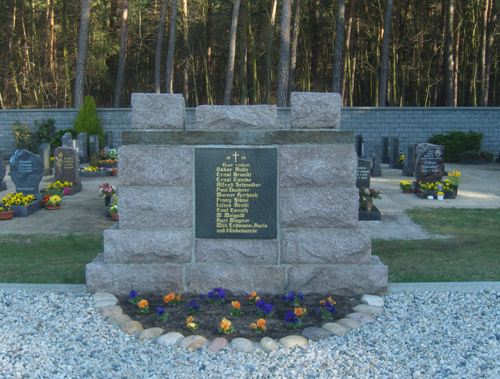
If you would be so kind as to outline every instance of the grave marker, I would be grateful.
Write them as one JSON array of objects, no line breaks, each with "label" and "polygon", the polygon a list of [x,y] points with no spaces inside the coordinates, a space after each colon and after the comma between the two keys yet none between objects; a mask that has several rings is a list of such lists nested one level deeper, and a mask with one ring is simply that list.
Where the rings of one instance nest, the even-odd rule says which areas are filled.
[{"label": "grave marker", "polygon": [[365,188],[370,188],[371,170],[371,160],[365,159],[358,159],[358,163],[356,179],[356,187],[360,188],[364,187]]},{"label": "grave marker", "polygon": [[79,148],[79,153],[80,163],[88,163],[89,161],[88,148],[88,138],[87,133],[83,132],[78,134],[77,139],[78,144]]},{"label": "grave marker", "polygon": [[382,154],[381,152],[382,159],[382,163],[387,164],[391,163],[390,162],[389,149],[389,137],[382,137]]},{"label": "grave marker", "polygon": [[72,136],[70,132],[67,132],[63,134],[61,138],[61,146],[66,147],[72,147],[72,145],[70,141],[72,140]]},{"label": "grave marker", "polygon": [[381,165],[382,161],[381,157],[382,151],[380,145],[374,145],[370,144],[369,146],[367,143],[366,154],[366,158],[371,160],[371,176],[374,177],[378,177],[382,176],[382,170]]},{"label": "grave marker", "polygon": [[27,150],[21,149],[23,150],[16,150],[10,159],[10,174],[16,186],[16,192],[21,192],[24,194],[32,194],[39,198],[40,194],[39,189],[39,184],[43,176],[43,166],[41,157]]},{"label": "grave marker", "polygon": [[43,143],[39,145],[38,151],[40,156],[42,160],[43,171],[43,175],[46,176],[51,175],[50,160],[50,152],[51,148],[49,143]]},{"label": "grave marker", "polygon": [[60,147],[55,150],[54,154],[55,158],[55,180],[62,181],[67,181],[71,182],[75,185],[80,184],[79,169],[79,156],[77,150],[73,148]]},{"label": "grave marker", "polygon": [[415,148],[416,159],[415,172],[415,177],[417,181],[429,182],[440,181],[444,173],[444,146],[427,143],[420,144],[417,144]]},{"label": "grave marker", "polygon": [[390,160],[390,167],[396,169],[401,169],[402,167],[399,161],[400,153],[400,142],[398,137],[391,137],[389,142]]},{"label": "grave marker", "polygon": [[402,172],[403,176],[412,177],[414,176],[415,166],[415,145],[409,145],[407,148],[407,154],[405,155],[404,166]]},{"label": "grave marker", "polygon": [[4,179],[6,174],[6,166],[2,155],[0,153],[0,191],[3,191],[7,189],[7,187],[6,183]]},{"label": "grave marker", "polygon": [[357,135],[356,138],[356,151],[358,158],[360,158],[364,157],[364,140],[362,136],[363,135]]},{"label": "grave marker", "polygon": [[90,135],[89,138],[89,155],[91,159],[98,153],[99,149],[99,140],[97,135]]},{"label": "grave marker", "polygon": [[105,146],[109,148],[113,148],[113,135],[112,131],[106,131],[104,135],[105,141]]}]

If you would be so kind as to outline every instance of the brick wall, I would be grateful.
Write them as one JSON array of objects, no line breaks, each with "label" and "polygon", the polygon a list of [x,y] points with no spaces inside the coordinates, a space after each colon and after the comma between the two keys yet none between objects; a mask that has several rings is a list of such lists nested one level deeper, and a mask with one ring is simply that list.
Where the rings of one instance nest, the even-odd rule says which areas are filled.
[{"label": "brick wall", "polygon": [[[342,129],[351,130],[358,134],[362,134],[366,142],[378,142],[382,136],[398,136],[403,149],[409,144],[424,142],[433,134],[459,130],[466,132],[470,130],[483,133],[483,149],[491,152],[497,155],[500,151],[500,107],[476,108],[449,108],[445,107],[425,108],[414,108],[408,107],[402,108],[388,107],[384,108],[366,107],[342,108]],[[14,150],[14,142],[11,131],[11,124],[16,121],[24,122],[33,127],[35,121],[49,118],[53,118],[58,129],[71,128],[77,112],[73,109],[18,109],[14,110],[0,110],[0,149],[6,156]],[[112,131],[115,146],[119,146],[121,142],[121,132],[129,127],[131,123],[131,109],[119,109],[99,109],[98,113],[106,131]],[[280,109],[278,113],[278,122],[285,127],[289,126],[289,109]],[[195,121],[194,109],[187,109],[186,119],[187,129],[193,128]]]}]

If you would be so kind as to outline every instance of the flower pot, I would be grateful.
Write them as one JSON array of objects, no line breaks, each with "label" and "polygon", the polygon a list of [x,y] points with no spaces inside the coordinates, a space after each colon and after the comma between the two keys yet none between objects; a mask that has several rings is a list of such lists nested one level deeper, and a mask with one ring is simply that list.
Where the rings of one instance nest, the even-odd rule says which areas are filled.
[{"label": "flower pot", "polygon": [[61,205],[47,205],[46,208],[48,210],[57,210],[61,208]]},{"label": "flower pot", "polygon": [[111,168],[111,176],[118,176],[118,168]]},{"label": "flower pot", "polygon": [[117,213],[110,213],[111,217],[112,220],[114,221],[118,221],[119,219],[119,214]]},{"label": "flower pot", "polygon": [[6,211],[0,212],[0,220],[9,220],[13,218],[14,216],[14,211],[12,210],[10,211]]},{"label": "flower pot", "polygon": [[443,201],[444,199],[444,195],[437,195],[437,200]]}]

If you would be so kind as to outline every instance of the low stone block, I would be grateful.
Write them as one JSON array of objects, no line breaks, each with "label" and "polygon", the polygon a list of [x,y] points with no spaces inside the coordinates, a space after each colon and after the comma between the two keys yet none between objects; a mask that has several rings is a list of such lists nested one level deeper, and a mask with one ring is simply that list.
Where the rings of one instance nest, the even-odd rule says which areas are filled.
[{"label": "low stone block", "polygon": [[93,295],[94,301],[98,302],[107,300],[110,301],[115,301],[115,305],[118,301],[118,299],[113,294],[105,292],[98,292]]},{"label": "low stone block", "polygon": [[170,346],[175,345],[180,341],[184,339],[184,335],[178,332],[170,332],[165,334],[158,337],[157,342],[159,344],[163,346]]},{"label": "low stone block", "polygon": [[200,349],[204,346],[207,341],[206,338],[200,335],[192,335],[183,339],[179,344],[180,347],[183,348],[190,350],[196,350]]},{"label": "low stone block", "polygon": [[160,293],[166,290],[179,291],[183,291],[183,276],[184,268],[181,266],[165,264],[120,264],[116,263],[110,264],[105,264],[102,255],[100,255],[86,266],[86,282],[88,291],[92,292],[103,291],[109,292],[119,295],[126,295],[133,289],[139,292],[146,293],[156,292]]},{"label": "low stone block", "polygon": [[348,330],[347,328],[337,323],[335,323],[329,322],[322,325],[322,328],[329,332],[330,333],[338,336],[342,336],[346,334]]},{"label": "low stone block", "polygon": [[124,333],[131,335],[136,335],[140,334],[143,330],[144,329],[142,325],[139,321],[127,321],[119,325],[121,329]]},{"label": "low stone block", "polygon": [[226,338],[220,337],[216,337],[215,339],[210,342],[207,348],[208,351],[213,353],[217,353],[228,345],[228,342]]},{"label": "low stone block", "polygon": [[221,105],[201,105],[196,108],[196,112],[197,128],[202,130],[205,129],[216,130],[239,129],[277,129],[277,107],[273,105],[233,105],[229,106]]},{"label": "low stone block", "polygon": [[119,148],[119,172],[120,186],[141,186],[145,185],[152,186],[190,186],[192,182],[192,166],[193,152],[191,148],[178,146],[148,146],[148,147],[133,145],[126,145]]},{"label": "low stone block", "polygon": [[117,315],[123,314],[123,311],[121,307],[116,305],[114,306],[105,307],[100,309],[99,310],[100,314],[105,318]]},{"label": "low stone block", "polygon": [[358,223],[359,195],[358,190],[354,187],[338,187],[328,188],[324,187],[322,188],[285,188],[281,190],[280,205],[280,222],[283,227],[327,228],[338,228],[356,227]]},{"label": "low stone block", "polygon": [[120,229],[144,229],[155,230],[169,228],[190,228],[192,224],[192,208],[193,198],[191,188],[187,187],[120,187]]},{"label": "low stone block", "polygon": [[263,351],[264,350],[266,352],[270,352],[278,350],[280,346],[280,344],[271,338],[269,337],[263,337],[260,341],[260,345]]},{"label": "low stone block", "polygon": [[163,329],[158,327],[151,327],[153,328],[148,328],[142,331],[139,335],[139,339],[142,340],[150,339],[154,339],[158,337],[163,333]]},{"label": "low stone block", "polygon": [[380,262],[377,257],[372,257],[370,264],[346,264],[324,265],[312,265],[290,266],[287,273],[288,281],[288,288],[291,290],[299,290],[305,293],[321,293],[330,292],[344,296],[358,295],[368,292],[374,293],[386,292],[388,285],[388,272],[387,267]]},{"label": "low stone block", "polygon": [[195,243],[195,256],[196,262],[231,263],[255,264],[259,265],[270,264],[278,264],[278,248],[276,240],[230,239],[197,239]]},{"label": "low stone block", "polygon": [[260,293],[282,293],[285,289],[285,268],[276,266],[258,266],[227,264],[205,264],[202,263],[186,267],[186,280],[188,292],[199,293],[206,292],[212,288],[217,287],[227,288],[236,293],[243,294],[254,290]]},{"label": "low stone block", "polygon": [[309,340],[314,341],[318,341],[327,337],[331,334],[326,330],[320,327],[306,327],[302,332],[302,336],[303,336]]},{"label": "low stone block", "polygon": [[292,92],[290,100],[291,108],[291,129],[320,129],[324,128],[333,129],[340,129],[342,100],[340,94],[336,93],[299,92]]},{"label": "low stone block", "polygon": [[182,94],[167,94],[145,93],[133,93],[131,97],[132,115],[132,128],[137,129],[184,129],[185,107],[185,102]]},{"label": "low stone block", "polygon": [[192,249],[192,233],[191,229],[177,230],[158,230],[154,231],[136,230],[108,229],[104,231],[104,261],[107,263],[186,263],[191,261]]},{"label": "low stone block", "polygon": [[354,187],[356,179],[356,171],[352,168],[357,166],[357,158],[353,144],[345,143],[347,144],[323,145],[284,145],[279,147],[280,187],[322,187],[329,186]]},{"label": "low stone block", "polygon": [[360,322],[350,318],[344,318],[337,321],[338,324],[344,327],[348,330],[353,330],[358,328],[362,325],[361,324]]},{"label": "low stone block", "polygon": [[116,313],[118,314],[111,315],[107,317],[107,322],[108,322],[112,325],[119,325],[123,324],[128,321],[132,321],[130,317],[128,315],[121,313]]},{"label": "low stone block", "polygon": [[375,315],[359,312],[354,312],[349,314],[345,317],[352,319],[361,323],[361,324],[366,323],[370,323],[375,321],[376,319]]},{"label": "low stone block", "polygon": [[361,298],[361,303],[373,306],[382,307],[384,306],[384,300],[382,297],[374,295],[364,294]]},{"label": "low stone block", "polygon": [[279,342],[282,346],[286,348],[303,347],[307,346],[308,342],[308,341],[305,337],[298,335],[290,335],[280,339]]},{"label": "low stone block", "polygon": [[230,344],[233,350],[241,352],[249,353],[253,353],[255,350],[254,344],[249,340],[245,338],[236,338],[232,340]]},{"label": "low stone block", "polygon": [[362,233],[357,229],[315,229],[311,230],[305,229],[286,229],[282,231],[281,246],[281,263],[335,263],[367,263],[370,261],[371,247],[371,238],[367,235]]},{"label": "low stone block", "polygon": [[356,312],[366,313],[375,316],[381,315],[383,313],[383,309],[382,307],[372,306],[364,304],[359,304],[352,309]]}]

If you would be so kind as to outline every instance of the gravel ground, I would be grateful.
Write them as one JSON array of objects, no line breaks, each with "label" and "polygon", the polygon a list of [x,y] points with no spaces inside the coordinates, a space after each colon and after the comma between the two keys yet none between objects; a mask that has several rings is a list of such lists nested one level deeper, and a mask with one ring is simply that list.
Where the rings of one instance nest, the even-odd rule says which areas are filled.
[{"label": "gravel ground", "polygon": [[343,337],[334,337],[309,345],[306,349],[280,350],[269,355],[259,352],[253,355],[231,352],[211,354],[203,350],[193,353],[175,348],[162,347],[153,341],[142,342],[123,333],[105,322],[92,306],[91,296],[87,294],[67,294],[52,292],[29,292],[23,291],[7,292],[0,289],[0,378],[177,378],[192,377],[257,378],[264,377],[285,378],[380,378],[500,378],[500,293],[494,290],[474,292],[431,292],[427,291],[396,293],[385,297],[386,311],[375,323],[364,325],[360,330],[352,331]]}]

